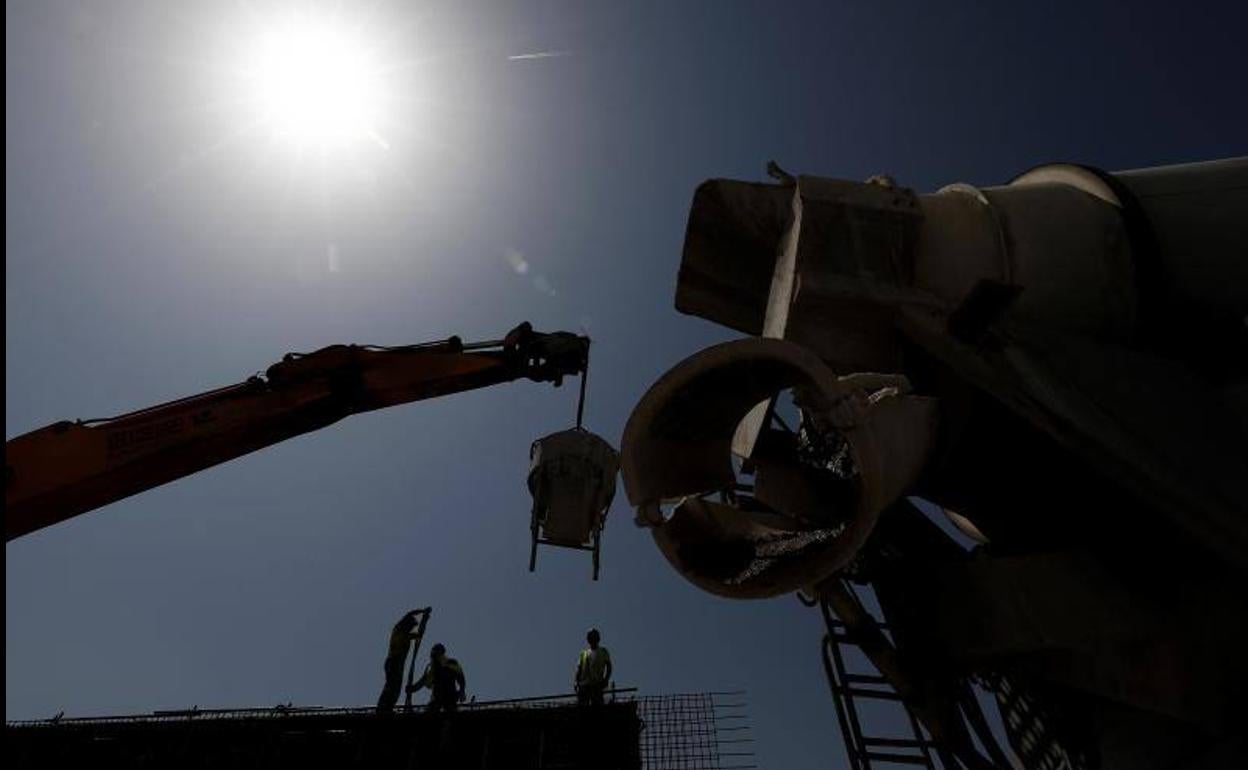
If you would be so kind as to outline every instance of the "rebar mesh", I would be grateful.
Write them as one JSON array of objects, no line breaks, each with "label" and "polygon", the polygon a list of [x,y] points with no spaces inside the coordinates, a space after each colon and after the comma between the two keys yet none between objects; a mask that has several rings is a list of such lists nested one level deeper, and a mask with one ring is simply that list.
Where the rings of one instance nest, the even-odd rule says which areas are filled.
[{"label": "rebar mesh", "polygon": [[646,696],[637,698],[639,716],[643,723],[640,738],[642,767],[648,770],[722,770],[754,768],[754,755],[745,712],[744,692]]}]

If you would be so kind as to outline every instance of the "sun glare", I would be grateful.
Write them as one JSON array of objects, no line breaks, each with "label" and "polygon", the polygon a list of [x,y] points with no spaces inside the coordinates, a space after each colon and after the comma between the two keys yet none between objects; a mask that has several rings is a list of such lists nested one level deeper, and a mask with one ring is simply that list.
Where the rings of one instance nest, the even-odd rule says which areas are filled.
[{"label": "sun glare", "polygon": [[380,107],[383,99],[380,70],[366,46],[347,29],[311,19],[300,19],[268,30],[259,42],[250,74],[260,121],[274,134],[302,148],[327,149],[364,140],[382,141],[377,134]]}]

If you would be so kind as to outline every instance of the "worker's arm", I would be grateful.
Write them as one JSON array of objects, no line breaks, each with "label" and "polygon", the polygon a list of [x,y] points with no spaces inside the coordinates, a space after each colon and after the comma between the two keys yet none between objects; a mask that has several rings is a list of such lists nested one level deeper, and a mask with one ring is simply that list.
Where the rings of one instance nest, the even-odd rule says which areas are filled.
[{"label": "worker's arm", "polygon": [[454,675],[458,688],[458,700],[462,701],[466,699],[466,679],[462,668],[457,661],[452,660],[450,663],[451,669]]},{"label": "worker's arm", "polygon": [[609,683],[612,677],[613,669],[611,658],[609,652],[605,647],[602,650],[604,657],[603,680],[604,685]]},{"label": "worker's arm", "polygon": [[322,428],[350,415],[525,378],[559,384],[563,378],[584,371],[589,340],[569,333],[540,334],[525,323],[499,341],[465,345],[457,337],[441,342],[392,348],[336,345],[308,354],[289,354],[265,372],[242,383],[110,419],[57,423],[6,441],[6,541],[109,503],[302,434]]},{"label": "worker's arm", "polygon": [[415,692],[425,687],[430,687],[432,684],[432,669],[431,665],[427,665],[421,677],[409,687],[409,692]]}]

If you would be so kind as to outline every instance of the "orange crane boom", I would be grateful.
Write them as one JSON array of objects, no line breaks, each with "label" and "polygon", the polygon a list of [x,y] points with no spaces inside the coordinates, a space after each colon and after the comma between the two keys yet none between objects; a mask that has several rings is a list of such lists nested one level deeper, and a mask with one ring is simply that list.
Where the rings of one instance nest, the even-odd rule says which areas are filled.
[{"label": "orange crane boom", "polygon": [[538,333],[526,322],[498,341],[466,344],[456,337],[443,341],[400,347],[333,345],[308,354],[288,354],[264,373],[237,384],[108,419],[58,422],[6,441],[6,483],[5,528],[7,541],[146,490],[296,436],[328,426],[350,415],[521,379],[561,384],[563,377],[583,374],[587,363],[589,339],[568,332]]}]

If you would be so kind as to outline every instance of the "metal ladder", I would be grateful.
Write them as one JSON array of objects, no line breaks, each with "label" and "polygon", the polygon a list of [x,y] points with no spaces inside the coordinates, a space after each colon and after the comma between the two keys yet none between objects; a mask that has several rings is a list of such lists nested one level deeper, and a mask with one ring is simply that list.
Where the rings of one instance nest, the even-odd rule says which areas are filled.
[{"label": "metal ladder", "polygon": [[[834,616],[826,601],[818,601],[826,628],[822,643],[822,660],[832,694],[840,729],[847,752],[851,770],[871,770],[873,762],[909,764],[936,770],[937,766],[932,755],[935,743],[924,737],[922,729],[913,713],[902,698],[880,673],[868,674],[849,671],[845,663],[844,647],[857,647],[846,625]],[[913,736],[905,738],[864,734],[858,706],[858,699],[889,701],[899,704],[905,711]],[[880,624],[881,629],[887,631],[887,624]]]}]

